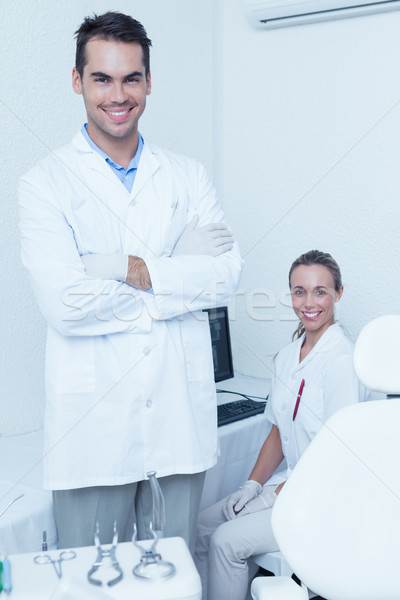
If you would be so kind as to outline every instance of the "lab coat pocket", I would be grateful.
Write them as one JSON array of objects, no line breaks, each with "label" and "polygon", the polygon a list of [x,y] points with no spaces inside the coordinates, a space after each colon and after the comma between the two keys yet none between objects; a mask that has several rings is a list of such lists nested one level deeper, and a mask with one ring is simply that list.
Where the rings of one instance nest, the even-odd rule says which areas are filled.
[{"label": "lab coat pocket", "polygon": [[302,426],[309,436],[312,439],[323,425],[324,411],[324,391],[322,385],[308,386],[308,388],[306,383],[296,417],[297,425]]},{"label": "lab coat pocket", "polygon": [[161,256],[169,256],[171,255],[178,240],[181,236],[185,228],[189,221],[189,214],[186,207],[180,208],[175,208],[171,206],[172,217],[170,225],[166,228],[166,232],[163,241],[162,239]]},{"label": "lab coat pocket", "polygon": [[211,339],[208,318],[208,314],[202,311],[195,312],[186,314],[182,316],[181,328],[185,359],[187,378],[188,382],[214,380],[214,374],[211,344]]},{"label": "lab coat pocket", "polygon": [[95,390],[95,361],[94,338],[90,336],[87,337],[63,336],[53,329],[49,329],[47,341],[46,360],[46,388],[49,393],[64,394],[81,394],[93,393]]}]

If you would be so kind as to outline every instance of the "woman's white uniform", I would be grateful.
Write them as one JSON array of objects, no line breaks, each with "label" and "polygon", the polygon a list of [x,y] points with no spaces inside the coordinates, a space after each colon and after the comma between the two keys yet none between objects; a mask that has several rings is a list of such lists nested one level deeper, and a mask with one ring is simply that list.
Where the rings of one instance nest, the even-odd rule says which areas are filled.
[{"label": "woman's white uniform", "polygon": [[[299,363],[299,358],[304,336],[282,349],[277,356],[266,413],[269,420],[279,428],[282,448],[287,464],[287,472],[273,475],[265,485],[275,486],[287,479],[301,456],[317,432],[333,413],[345,406],[367,399],[367,393],[354,372],[351,344],[337,323],[326,330],[310,353]],[[203,599],[218,600],[225,598],[232,600],[244,600],[248,584],[248,570],[247,559],[255,554],[278,550],[271,527],[271,508],[226,521],[222,511],[225,499],[201,513],[196,548],[196,563],[203,582]],[[305,383],[296,418],[293,422],[293,413],[300,385],[304,378]]]}]

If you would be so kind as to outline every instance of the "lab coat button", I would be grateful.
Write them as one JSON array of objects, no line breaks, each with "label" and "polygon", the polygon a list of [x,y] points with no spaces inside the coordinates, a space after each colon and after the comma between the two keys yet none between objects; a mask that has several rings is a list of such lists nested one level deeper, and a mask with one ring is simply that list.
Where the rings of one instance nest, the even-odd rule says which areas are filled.
[{"label": "lab coat button", "polygon": [[285,437],[284,435],[283,440],[285,443],[288,441],[288,437],[286,436]]},{"label": "lab coat button", "polygon": [[143,353],[146,355],[148,355],[150,352],[150,348],[149,346],[145,346],[143,349]]},{"label": "lab coat button", "polygon": [[152,400],[148,399],[150,400],[147,400],[146,405],[149,409],[152,405]]},{"label": "lab coat button", "polygon": [[132,199],[130,203],[133,207],[134,206],[136,205],[136,200],[134,199]]},{"label": "lab coat button", "polygon": [[287,404],[282,404],[281,406],[281,410],[284,411],[285,411],[287,406],[285,405]]}]

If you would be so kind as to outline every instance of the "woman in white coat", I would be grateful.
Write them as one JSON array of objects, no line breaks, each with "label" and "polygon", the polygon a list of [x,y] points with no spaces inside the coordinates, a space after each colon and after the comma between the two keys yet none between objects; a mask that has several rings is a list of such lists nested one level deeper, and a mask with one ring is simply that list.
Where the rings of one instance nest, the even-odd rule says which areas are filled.
[{"label": "woman in white coat", "polygon": [[[334,306],[341,298],[343,290],[339,266],[329,254],[313,250],[299,257],[290,268],[289,279],[293,308],[301,322],[294,335],[295,340],[280,351],[276,358],[269,400],[265,412],[272,424],[272,429],[262,447],[255,465],[247,481],[234,493],[200,514],[196,550],[196,563],[202,579],[203,599],[214,600],[245,600],[249,576],[247,560],[251,555],[279,550],[271,528],[271,510],[277,496],[300,457],[323,424],[334,412],[347,405],[366,399],[366,391],[359,382],[353,368],[351,344],[334,320]],[[287,472],[273,474],[285,457],[287,464]]]}]

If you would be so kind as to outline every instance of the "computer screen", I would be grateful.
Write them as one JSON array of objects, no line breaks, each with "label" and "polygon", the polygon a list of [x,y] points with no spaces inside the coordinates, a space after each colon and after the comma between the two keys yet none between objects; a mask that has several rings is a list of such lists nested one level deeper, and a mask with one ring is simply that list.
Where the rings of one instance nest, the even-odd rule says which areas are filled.
[{"label": "computer screen", "polygon": [[208,309],[209,322],[211,337],[214,368],[214,378],[216,383],[217,382],[234,377],[229,324],[228,307],[220,307],[218,308]]}]

